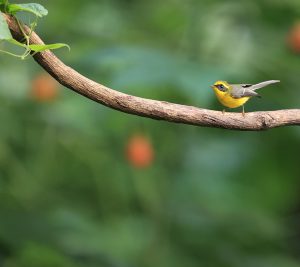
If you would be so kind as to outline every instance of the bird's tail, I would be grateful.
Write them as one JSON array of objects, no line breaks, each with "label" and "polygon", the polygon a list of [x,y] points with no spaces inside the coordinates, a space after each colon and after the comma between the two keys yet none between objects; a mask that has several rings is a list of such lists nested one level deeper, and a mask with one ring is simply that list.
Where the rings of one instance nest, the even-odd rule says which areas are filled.
[{"label": "bird's tail", "polygon": [[278,83],[281,81],[279,80],[268,80],[270,81],[266,81],[256,84],[252,85],[251,90],[255,90],[254,91],[267,86],[271,84]]}]

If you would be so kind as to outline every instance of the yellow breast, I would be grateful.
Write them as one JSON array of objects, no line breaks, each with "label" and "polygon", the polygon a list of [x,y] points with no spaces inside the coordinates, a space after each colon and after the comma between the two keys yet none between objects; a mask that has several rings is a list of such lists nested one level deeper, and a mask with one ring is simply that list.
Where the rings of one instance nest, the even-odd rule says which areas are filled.
[{"label": "yellow breast", "polygon": [[241,106],[246,103],[249,99],[251,97],[233,98],[228,92],[224,92],[219,90],[215,88],[213,88],[216,95],[220,103],[225,106],[229,108],[235,108]]}]

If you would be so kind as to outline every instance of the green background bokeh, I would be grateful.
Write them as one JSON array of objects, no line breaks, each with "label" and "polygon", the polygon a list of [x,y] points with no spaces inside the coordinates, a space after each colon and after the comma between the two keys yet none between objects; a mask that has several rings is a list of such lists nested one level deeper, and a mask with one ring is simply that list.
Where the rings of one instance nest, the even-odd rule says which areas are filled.
[{"label": "green background bokeh", "polygon": [[[127,266],[152,267],[202,266],[209,267],[300,267],[299,248],[300,131],[298,127],[285,127],[263,132],[242,132],[203,128],[151,120],[114,111],[84,98],[61,86],[55,101],[43,102],[34,100],[31,95],[32,81],[44,71],[31,59],[23,61],[1,54],[0,80],[0,266],[7,267]],[[291,0],[228,1],[214,0],[167,0],[163,1],[129,0],[84,1],[74,0],[40,0],[49,11],[48,16],[40,20],[37,31],[46,43],[62,42],[71,45],[71,53],[63,49],[54,52],[66,63],[84,75],[117,90],[137,96],[221,110],[209,86],[216,80],[222,79],[235,83],[252,83],[278,78],[282,83],[261,90],[262,99],[252,99],[246,106],[246,111],[299,108],[300,90],[300,57],[286,45],[290,30],[300,17],[300,2]],[[145,135],[151,142],[154,152],[154,160],[148,168],[136,168],[128,161],[125,151],[130,138],[135,134]]]}]

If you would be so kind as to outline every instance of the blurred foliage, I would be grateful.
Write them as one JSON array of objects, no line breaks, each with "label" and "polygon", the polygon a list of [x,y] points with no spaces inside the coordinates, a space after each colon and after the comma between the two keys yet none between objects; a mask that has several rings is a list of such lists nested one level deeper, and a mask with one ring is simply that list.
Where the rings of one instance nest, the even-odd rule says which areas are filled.
[{"label": "blurred foliage", "polygon": [[[54,83],[43,72],[33,60],[21,61],[1,54],[0,77],[0,200],[0,267],[134,266],[279,267],[300,267],[299,194],[299,162],[300,132],[297,127],[287,127],[258,133],[236,132],[179,125],[151,120],[121,113],[92,102]],[[235,82],[257,82],[269,79],[281,79],[280,87],[262,89],[263,99],[252,99],[246,106],[246,111],[288,108],[299,108],[300,61],[297,41],[294,25],[300,18],[300,2],[293,0],[256,0],[248,1],[194,0],[182,1],[92,0],[84,2],[78,0],[52,1],[40,0],[49,11],[49,15],[39,22],[38,33],[48,43],[56,41],[70,44],[72,52],[60,51],[56,52],[64,61],[85,75],[118,90],[135,95],[213,109],[221,109],[209,87],[217,78]],[[137,166],[126,151],[135,135],[143,139],[143,146],[129,155],[140,155],[148,159],[144,166]]]}]

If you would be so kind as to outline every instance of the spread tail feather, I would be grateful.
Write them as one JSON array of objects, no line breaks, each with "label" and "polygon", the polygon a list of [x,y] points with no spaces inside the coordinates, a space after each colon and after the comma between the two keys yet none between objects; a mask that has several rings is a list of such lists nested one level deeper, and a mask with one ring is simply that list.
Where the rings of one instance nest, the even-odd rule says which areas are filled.
[{"label": "spread tail feather", "polygon": [[251,86],[251,90],[253,90],[254,91],[267,86],[271,84],[278,83],[281,81],[279,80],[268,80],[270,81],[266,81],[256,84],[255,84]]}]

